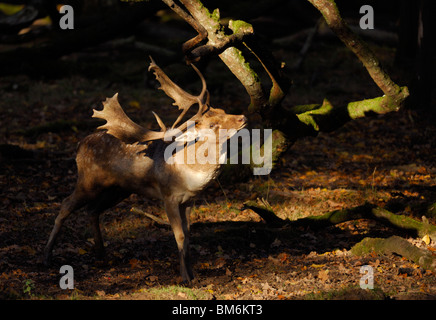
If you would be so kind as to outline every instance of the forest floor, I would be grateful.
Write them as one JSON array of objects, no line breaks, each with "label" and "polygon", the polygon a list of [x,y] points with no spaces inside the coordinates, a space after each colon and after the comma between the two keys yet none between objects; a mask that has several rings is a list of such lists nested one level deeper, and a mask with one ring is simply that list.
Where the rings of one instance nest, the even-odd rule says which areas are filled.
[{"label": "forest floor", "polygon": [[[352,256],[350,248],[365,237],[388,237],[394,234],[403,236],[414,244],[436,254],[436,243],[428,243],[376,222],[365,219],[347,222],[316,231],[307,228],[271,227],[252,211],[240,209],[246,200],[265,199],[280,218],[293,220],[334,210],[354,207],[368,202],[419,220],[436,198],[435,128],[421,122],[414,112],[406,110],[351,122],[335,132],[298,140],[269,176],[253,176],[249,181],[228,183],[213,182],[196,200],[193,212],[191,245],[196,279],[190,287],[180,286],[178,254],[171,230],[130,209],[135,207],[166,220],[165,212],[159,202],[134,195],[102,215],[101,220],[107,253],[106,262],[96,261],[92,251],[92,233],[84,212],[73,214],[65,224],[54,253],[52,266],[47,268],[40,263],[41,254],[63,199],[72,192],[76,178],[75,149],[81,139],[95,130],[99,122],[91,119],[92,108],[100,108],[102,100],[119,91],[120,103],[134,120],[144,124],[151,123],[151,110],[156,110],[168,124],[178,113],[162,92],[148,85],[146,55],[121,46],[109,49],[102,45],[63,57],[61,66],[69,66],[67,74],[37,78],[25,74],[0,77],[1,186],[0,207],[0,299],[403,299],[419,299],[436,298],[436,278],[434,273],[396,255]],[[340,43],[315,43],[301,70],[290,75],[295,84],[284,104],[319,103],[327,96],[338,103],[374,97],[380,95],[360,64]],[[241,87],[219,61],[213,60],[205,71],[213,103],[231,113],[242,113],[248,101]],[[170,77],[180,81],[188,71],[196,83],[186,86],[194,92],[200,86],[191,70],[182,64],[163,68]],[[64,290],[59,287],[61,265],[71,265],[74,270],[74,290]],[[374,272],[374,290],[364,290],[359,287],[361,276],[360,267],[370,265]],[[393,50],[387,47],[372,45],[376,53],[392,72]],[[297,53],[281,49],[274,52],[279,58],[292,63]],[[432,224],[436,223],[435,216],[427,216]]]}]

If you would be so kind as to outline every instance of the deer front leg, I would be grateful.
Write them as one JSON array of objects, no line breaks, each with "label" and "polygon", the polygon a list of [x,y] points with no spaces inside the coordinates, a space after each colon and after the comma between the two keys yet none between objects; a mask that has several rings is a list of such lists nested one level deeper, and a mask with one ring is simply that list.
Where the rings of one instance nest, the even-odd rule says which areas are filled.
[{"label": "deer front leg", "polygon": [[88,212],[89,216],[94,235],[94,248],[96,256],[98,260],[102,260],[104,258],[105,254],[104,244],[101,232],[99,220],[99,212]]},{"label": "deer front leg", "polygon": [[194,278],[192,268],[191,254],[189,245],[190,227],[190,219],[191,205],[186,204],[183,204],[179,205],[179,210],[182,221],[182,224],[184,228],[185,232],[185,239],[187,239],[186,244],[186,250],[184,250],[185,257],[185,261],[186,269],[191,280]]},{"label": "deer front leg", "polygon": [[190,258],[189,245],[189,218],[187,218],[186,213],[190,211],[187,206],[178,204],[180,203],[173,199],[169,199],[165,201],[165,209],[171,225],[177,244],[179,252],[180,258],[180,269],[181,275],[183,282],[189,283],[194,278],[191,266]]}]

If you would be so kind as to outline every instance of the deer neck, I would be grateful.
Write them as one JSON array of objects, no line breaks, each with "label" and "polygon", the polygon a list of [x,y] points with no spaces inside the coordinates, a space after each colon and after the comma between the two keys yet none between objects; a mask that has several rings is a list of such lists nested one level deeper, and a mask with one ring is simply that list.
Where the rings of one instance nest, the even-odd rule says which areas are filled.
[{"label": "deer neck", "polygon": [[219,156],[221,150],[221,146],[207,139],[204,141],[190,142],[186,143],[182,149],[176,152],[173,156],[174,163],[167,163],[167,165],[171,167],[171,170],[181,177],[188,190],[194,193],[201,191],[206,185],[218,175],[220,167]]},{"label": "deer neck", "polygon": [[214,137],[206,137],[201,140],[194,143],[189,141],[186,145],[184,155],[184,162],[190,170],[202,172],[208,172],[217,171],[220,167],[220,156],[222,148],[222,144],[216,143]]}]

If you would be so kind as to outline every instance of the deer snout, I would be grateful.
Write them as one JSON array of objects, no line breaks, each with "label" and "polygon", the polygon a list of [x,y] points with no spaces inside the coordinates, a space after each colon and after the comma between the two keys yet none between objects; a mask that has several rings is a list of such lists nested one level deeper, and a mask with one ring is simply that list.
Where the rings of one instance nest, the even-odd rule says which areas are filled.
[{"label": "deer snout", "polygon": [[247,122],[248,121],[246,117],[243,115],[241,115],[237,117],[236,120],[237,122],[243,124]]},{"label": "deer snout", "polygon": [[238,116],[236,120],[237,122],[240,126],[238,130],[242,129],[246,124],[248,120],[247,119],[244,115],[240,115],[242,116]]}]

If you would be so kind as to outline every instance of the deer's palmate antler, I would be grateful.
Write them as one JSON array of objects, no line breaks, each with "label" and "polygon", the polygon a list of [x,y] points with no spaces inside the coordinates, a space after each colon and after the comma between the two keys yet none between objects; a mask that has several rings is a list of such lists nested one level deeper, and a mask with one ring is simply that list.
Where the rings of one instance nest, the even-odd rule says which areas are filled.
[{"label": "deer's palmate antler", "polygon": [[[108,122],[97,129],[106,129],[108,133],[126,143],[142,142],[154,140],[163,139],[168,130],[158,115],[154,111],[153,113],[162,131],[155,131],[149,130],[133,122],[124,112],[118,101],[118,92],[112,98],[108,98],[103,103],[103,110],[99,111],[94,109],[92,117],[104,119]],[[185,130],[189,121],[194,121],[200,118],[207,108],[209,97],[205,79],[199,70],[192,64],[190,64],[199,76],[202,82],[202,92],[197,96],[191,95],[182,89],[169,78],[150,56],[151,62],[148,70],[153,71],[157,79],[162,86],[158,87],[176,102],[172,104],[177,106],[182,111],[171,127],[171,131],[178,124],[193,104],[198,104],[199,108],[196,114],[188,120],[176,128],[179,132]]]}]

